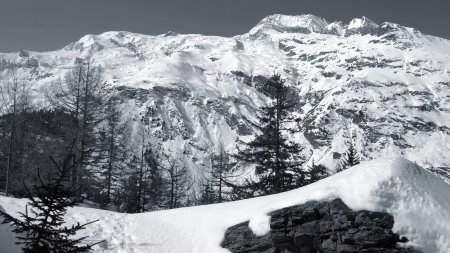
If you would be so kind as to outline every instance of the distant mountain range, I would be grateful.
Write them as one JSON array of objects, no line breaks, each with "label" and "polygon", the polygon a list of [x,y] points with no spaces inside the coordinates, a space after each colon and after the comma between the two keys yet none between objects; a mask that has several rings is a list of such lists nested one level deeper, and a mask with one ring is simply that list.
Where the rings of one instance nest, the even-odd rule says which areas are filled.
[{"label": "distant mountain range", "polygon": [[32,52],[23,50],[17,53],[0,53],[0,78],[5,78],[6,71],[14,61],[20,66],[21,77],[33,84],[33,101],[37,107],[49,107],[43,96],[46,87],[61,78],[79,58],[90,58],[103,67],[105,80],[124,95],[126,100],[122,107],[125,115],[135,120],[146,118],[155,140],[174,150],[180,150],[179,154],[187,159],[194,174],[201,174],[209,165],[209,153],[223,144],[230,152],[234,152],[236,137],[250,135],[254,132],[255,112],[269,100],[261,91],[261,86],[268,76],[278,72],[297,92],[298,102],[295,112],[301,119],[298,132],[290,137],[303,145],[306,156],[333,169],[351,136],[363,160],[381,157],[400,155],[425,167],[444,174],[450,175],[450,40],[426,35],[415,29],[387,22],[378,25],[366,17],[353,19],[348,25],[342,22],[328,23],[325,19],[312,15],[272,15],[263,19],[247,33],[229,38],[194,34],[178,34],[174,32],[153,36],[124,32],[108,32],[98,35],[87,35],[61,49],[48,52]]}]

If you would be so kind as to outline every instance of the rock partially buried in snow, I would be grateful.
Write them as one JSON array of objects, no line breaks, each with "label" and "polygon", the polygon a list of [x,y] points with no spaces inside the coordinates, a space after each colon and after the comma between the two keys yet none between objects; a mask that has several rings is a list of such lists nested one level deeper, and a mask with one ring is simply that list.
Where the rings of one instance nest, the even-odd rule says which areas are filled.
[{"label": "rock partially buried in snow", "polygon": [[400,238],[398,234],[392,232],[394,221],[392,215],[386,213],[365,211],[353,211],[340,200],[340,198],[329,202],[309,202],[305,204],[286,208],[272,212],[270,224],[271,231],[267,234],[258,233],[254,234],[249,233],[248,226],[255,233],[252,222],[263,220],[261,216],[251,220],[249,224],[245,222],[229,228],[226,233],[222,246],[233,252],[292,252],[297,253],[322,252],[326,253],[339,252],[355,253],[360,252],[397,252],[420,252],[411,248],[398,247],[397,242],[407,242],[406,238]]}]

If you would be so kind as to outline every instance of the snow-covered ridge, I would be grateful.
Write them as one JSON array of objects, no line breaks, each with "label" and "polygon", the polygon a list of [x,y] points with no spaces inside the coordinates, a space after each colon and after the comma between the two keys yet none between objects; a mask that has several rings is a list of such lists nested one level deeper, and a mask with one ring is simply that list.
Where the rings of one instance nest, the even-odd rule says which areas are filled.
[{"label": "snow-covered ridge", "polygon": [[347,27],[347,29],[356,29],[366,27],[371,28],[375,28],[379,27],[377,24],[368,18],[364,16],[361,18],[356,18],[350,21],[350,22]]},{"label": "snow-covered ridge", "polygon": [[[398,25],[387,22],[380,25],[377,24],[368,18],[364,16],[360,18],[353,18],[347,25],[341,21],[337,21],[330,23],[323,18],[311,14],[301,15],[288,15],[274,14],[262,19],[255,27],[250,30],[249,35],[259,37],[263,35],[271,35],[279,33],[302,33],[307,34],[312,33],[331,34],[341,36],[349,36],[355,34],[359,34],[363,35],[368,34],[376,34],[380,35],[392,32],[394,27],[398,27]],[[407,28],[405,28],[402,33],[409,33]]]},{"label": "snow-covered ridge", "polygon": [[223,144],[228,151],[234,152],[237,137],[252,134],[255,111],[269,100],[260,90],[264,77],[279,72],[295,90],[299,101],[296,113],[301,119],[301,132],[290,136],[304,147],[305,156],[320,161],[332,170],[345,148],[350,135],[354,137],[360,156],[366,160],[388,156],[401,155],[427,168],[433,168],[444,173],[450,168],[450,155],[448,141],[450,137],[450,41],[426,35],[414,29],[391,23],[374,24],[367,18],[353,19],[350,26],[341,22],[328,23],[324,19],[311,15],[288,16],[275,14],[264,19],[248,33],[230,38],[192,34],[170,33],[154,36],[125,32],[107,32],[97,35],[87,35],[60,50],[41,52],[0,53],[0,79],[4,78],[13,61],[18,63],[21,77],[32,85],[33,101],[37,107],[49,106],[44,98],[45,90],[62,77],[78,58],[91,58],[104,69],[104,79],[123,94],[127,101],[122,106],[124,113],[133,120],[150,119],[149,126],[156,142],[171,150],[180,150],[193,173],[199,179],[208,168],[210,152]]},{"label": "snow-covered ridge", "polygon": [[328,24],[326,20],[320,17],[311,14],[303,15],[292,16],[288,15],[275,14],[266,17],[259,22],[255,27],[250,30],[249,34],[254,34],[262,30],[266,30],[270,29],[279,32],[291,32],[295,33],[302,32],[306,33],[317,32],[322,32],[326,28]]},{"label": "snow-covered ridge", "polygon": [[[411,245],[416,246],[428,253],[447,253],[450,246],[450,204],[448,197],[450,193],[450,186],[438,177],[409,161],[401,158],[373,160],[364,163],[302,188],[284,193],[240,201],[139,214],[124,214],[85,208],[76,208],[69,210],[68,219],[72,222],[100,219],[100,221],[89,226],[85,234],[90,236],[90,240],[106,239],[105,243],[96,246],[95,252],[176,253],[182,252],[203,253],[224,253],[228,251],[219,246],[227,227],[251,219],[252,228],[261,231],[267,231],[267,223],[264,215],[274,210],[314,200],[329,200],[340,197],[351,209],[388,212],[394,216],[394,232],[407,237]],[[10,198],[0,197],[0,204],[7,212],[17,215],[17,211],[23,210],[26,201]],[[6,225],[0,225],[0,235],[7,232]],[[8,245],[0,244],[0,250]]]}]

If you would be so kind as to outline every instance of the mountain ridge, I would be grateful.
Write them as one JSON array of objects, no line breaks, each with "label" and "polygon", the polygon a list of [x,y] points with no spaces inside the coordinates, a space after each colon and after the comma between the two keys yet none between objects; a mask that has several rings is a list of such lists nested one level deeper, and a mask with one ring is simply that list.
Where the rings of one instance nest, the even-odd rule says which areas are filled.
[{"label": "mountain ridge", "polygon": [[[339,33],[333,32],[333,29],[339,27],[348,30],[370,27],[368,28],[379,28],[384,27],[389,29],[406,30],[410,30],[414,33],[420,34],[428,37],[432,37],[444,40],[449,40],[438,36],[428,35],[423,33],[417,29],[404,26],[396,23],[388,22],[384,22],[379,25],[366,16],[362,16],[361,18],[353,18],[347,23],[340,21],[329,22],[324,18],[311,14],[290,15],[282,14],[272,14],[264,18],[253,27],[246,33],[229,37],[225,37],[218,35],[188,34],[183,34],[171,31],[161,34],[153,35],[149,35],[141,33],[131,32],[123,30],[119,31],[108,31],[97,34],[87,34],[83,36],[78,40],[70,43],[62,48],[61,49],[69,48],[70,50],[72,44],[86,40],[104,36],[113,36],[123,37],[124,35],[145,36],[143,37],[155,36],[153,37],[162,36],[193,35],[209,37],[217,37],[230,38],[239,37],[249,33],[255,33],[251,30],[257,30],[261,26],[267,25],[272,26],[279,25],[278,29],[288,26],[279,21],[282,20],[286,20],[291,21],[291,26],[294,27],[304,28],[312,32],[324,32],[324,30],[329,33],[337,35],[341,35]],[[19,51],[27,51],[37,53],[41,51],[23,49]],[[51,51],[42,51],[42,53],[55,51],[60,49],[56,49]],[[307,24],[305,27],[305,23],[313,24],[310,28]],[[16,52],[2,53],[0,54],[13,54]],[[293,20],[297,20],[297,22],[292,22]]]},{"label": "mountain ridge", "polygon": [[[0,53],[0,78],[5,78],[12,61],[17,63],[22,75],[33,86],[35,107],[49,107],[43,92],[65,74],[77,59],[90,58],[104,69],[105,80],[128,98],[124,106],[128,119],[134,121],[144,118],[151,118],[149,125],[155,141],[170,149],[180,149],[194,174],[202,174],[209,166],[208,158],[212,147],[225,146],[228,151],[233,152],[236,138],[249,135],[253,130],[254,114],[258,108],[270,100],[259,90],[265,78],[274,73],[279,73],[298,94],[299,104],[296,109],[297,116],[302,118],[301,132],[291,135],[292,139],[305,146],[305,157],[319,160],[333,170],[351,135],[356,139],[356,145],[364,160],[389,155],[402,155],[428,168],[433,167],[445,174],[450,166],[450,154],[447,140],[450,135],[450,54],[450,41],[421,33],[414,29],[391,23],[375,24],[365,17],[351,21],[350,26],[341,22],[329,23],[323,19],[312,15],[295,16],[299,23],[289,21],[293,16],[272,16],[267,17],[269,25],[259,23],[246,34],[228,37],[169,33],[153,36],[127,32],[106,32],[99,35],[87,35],[59,50],[43,52]],[[279,20],[289,25],[290,33],[274,29],[272,20]],[[305,24],[312,26],[311,30],[296,29]]]}]

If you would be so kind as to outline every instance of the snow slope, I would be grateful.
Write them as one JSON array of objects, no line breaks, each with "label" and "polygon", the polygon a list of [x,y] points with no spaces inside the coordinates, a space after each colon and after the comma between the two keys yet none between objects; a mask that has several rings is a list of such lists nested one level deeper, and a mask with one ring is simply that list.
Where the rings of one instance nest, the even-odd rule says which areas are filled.
[{"label": "snow slope", "polygon": [[[435,175],[409,161],[401,158],[382,159],[364,163],[305,187],[279,194],[234,202],[138,214],[124,214],[85,208],[75,208],[70,210],[67,218],[71,221],[82,221],[100,219],[100,221],[90,226],[85,233],[93,240],[105,239],[106,242],[96,247],[94,252],[149,252],[162,253],[167,252],[218,253],[227,251],[219,246],[227,227],[251,219],[250,225],[255,233],[262,234],[268,230],[267,213],[273,210],[313,200],[328,200],[339,197],[350,207],[355,210],[385,211],[391,213],[395,218],[394,231],[410,239],[411,244],[419,247],[426,253],[448,253],[450,248],[450,185]],[[13,214],[24,208],[25,200],[0,197],[0,205]],[[5,225],[0,225],[0,232],[5,229]]]},{"label": "snow slope", "polygon": [[304,153],[332,169],[347,146],[348,136],[353,135],[362,158],[366,160],[399,155],[413,161],[426,168],[434,168],[450,174],[450,41],[424,34],[415,29],[387,22],[378,25],[366,17],[352,19],[348,24],[341,22],[328,22],[324,19],[313,15],[277,15],[267,16],[247,33],[229,38],[194,34],[179,34],[171,32],[155,36],[124,32],[107,32],[97,35],[87,35],[59,50],[43,52],[0,53],[0,82],[11,67],[11,62],[19,63],[20,77],[32,85],[35,107],[49,106],[44,99],[45,90],[66,73],[78,58],[91,58],[104,69],[105,80],[121,92],[127,98],[122,110],[133,120],[145,119],[155,139],[167,149],[177,150],[191,169],[195,178],[202,178],[202,173],[209,168],[210,152],[222,145],[230,152],[235,151],[236,137],[251,135],[253,131],[254,114],[258,107],[267,103],[269,99],[259,91],[265,76],[279,72],[297,92],[299,103],[295,111],[302,120],[299,126],[300,132],[290,137],[305,147]]}]

